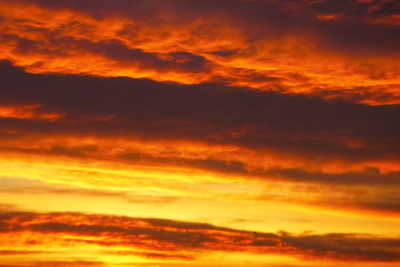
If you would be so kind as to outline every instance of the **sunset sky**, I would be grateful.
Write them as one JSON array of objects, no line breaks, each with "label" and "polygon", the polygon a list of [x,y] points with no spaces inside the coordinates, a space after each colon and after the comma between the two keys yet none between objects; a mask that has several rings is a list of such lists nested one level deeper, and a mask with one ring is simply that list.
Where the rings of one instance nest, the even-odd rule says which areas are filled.
[{"label": "sunset sky", "polygon": [[162,267],[262,267],[391,267],[400,266],[400,1],[393,0],[0,0],[0,267],[120,267],[139,266]]}]

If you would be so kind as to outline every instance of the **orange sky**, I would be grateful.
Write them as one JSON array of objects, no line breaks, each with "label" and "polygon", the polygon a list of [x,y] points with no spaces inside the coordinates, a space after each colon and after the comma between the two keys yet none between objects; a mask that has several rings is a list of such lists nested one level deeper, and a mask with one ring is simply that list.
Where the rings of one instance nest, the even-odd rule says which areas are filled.
[{"label": "orange sky", "polygon": [[0,0],[0,267],[41,266],[269,266],[276,267],[327,266],[398,266],[400,262],[400,146],[400,4],[393,0],[145,0],[68,0]]}]

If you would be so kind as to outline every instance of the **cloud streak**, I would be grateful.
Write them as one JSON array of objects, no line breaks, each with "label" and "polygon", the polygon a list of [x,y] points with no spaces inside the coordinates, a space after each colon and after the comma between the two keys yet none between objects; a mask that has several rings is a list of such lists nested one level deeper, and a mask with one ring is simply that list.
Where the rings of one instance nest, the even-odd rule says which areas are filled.
[{"label": "cloud streak", "polygon": [[[21,120],[9,118],[1,118],[3,126],[18,132],[26,130],[33,134],[41,133],[44,127],[48,133],[58,134],[62,132],[76,135],[92,133],[98,135],[137,136],[141,138],[164,139],[188,139],[213,143],[237,145],[252,149],[279,150],[304,157],[344,158],[353,161],[373,159],[398,159],[397,140],[399,107],[395,105],[374,107],[340,102],[331,102],[299,96],[288,96],[265,92],[256,92],[237,87],[223,87],[212,84],[205,84],[189,86],[158,83],[147,80],[135,80],[123,78],[101,78],[86,76],[65,76],[28,74],[3,63],[2,95],[4,104],[38,105],[37,113],[48,113],[65,114],[61,118],[50,124],[45,120]],[[359,144],[351,146],[353,140]],[[80,125],[72,129],[71,125]],[[236,111],[240,105],[240,112]],[[30,90],[33,85],[36,89]]]},{"label": "cloud streak", "polygon": [[[32,240],[28,243],[22,239],[12,241],[23,244],[28,247],[37,245],[44,242],[34,238],[43,236],[44,240],[50,240],[59,246],[64,247],[68,242],[70,246],[80,246],[80,244],[88,244],[108,248],[117,247],[146,249],[153,252],[142,255],[151,258],[168,257],[168,253],[172,253],[171,257],[176,257],[186,260],[194,260],[198,251],[208,252],[215,251],[223,251],[229,253],[242,252],[267,254],[282,253],[309,260],[323,258],[339,261],[366,261],[391,262],[400,260],[400,253],[398,249],[400,240],[393,238],[384,238],[365,235],[347,234],[307,235],[296,236],[285,233],[276,234],[272,233],[258,233],[231,229],[205,224],[157,219],[135,218],[100,215],[91,215],[76,213],[52,213],[42,214],[22,212],[1,213],[1,234],[4,238],[2,242],[9,242],[10,235],[21,233],[32,233]],[[166,253],[165,257],[155,251]],[[173,256],[179,252],[182,256]]]}]

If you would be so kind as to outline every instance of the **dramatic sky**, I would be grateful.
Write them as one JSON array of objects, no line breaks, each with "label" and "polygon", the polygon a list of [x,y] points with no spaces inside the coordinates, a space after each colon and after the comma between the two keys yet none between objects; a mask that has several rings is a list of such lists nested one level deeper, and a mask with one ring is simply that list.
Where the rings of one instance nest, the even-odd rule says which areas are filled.
[{"label": "dramatic sky", "polygon": [[393,0],[0,0],[0,267],[123,267],[130,266],[175,267],[237,266],[306,267],[400,267],[400,1]]}]

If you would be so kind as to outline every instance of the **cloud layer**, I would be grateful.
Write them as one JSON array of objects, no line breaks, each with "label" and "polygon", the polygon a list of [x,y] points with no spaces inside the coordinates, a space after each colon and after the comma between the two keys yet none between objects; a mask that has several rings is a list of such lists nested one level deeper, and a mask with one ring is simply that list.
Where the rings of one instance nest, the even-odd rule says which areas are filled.
[{"label": "cloud layer", "polygon": [[[80,73],[111,76],[145,77],[160,81],[174,81],[187,84],[218,81],[232,85],[244,85],[257,90],[307,94],[329,99],[339,98],[348,101],[372,104],[399,103],[399,77],[398,50],[400,33],[396,16],[396,1],[294,1],[243,1],[239,0],[193,1],[189,2],[177,0],[161,1],[88,1],[83,4],[78,1],[12,1],[2,0],[1,19],[2,58],[8,59],[32,72],[47,72]],[[21,12],[21,8],[30,12]]]},{"label": "cloud layer", "polygon": [[399,124],[400,112],[400,4],[394,0],[72,0],[0,0],[0,204],[0,261],[3,266],[213,266],[334,267],[340,261],[349,266],[385,267],[398,265],[400,258],[398,231],[400,208]]},{"label": "cloud layer", "polygon": [[[353,234],[337,234],[293,236],[287,233],[274,234],[243,231],[219,227],[213,225],[157,219],[135,218],[100,215],[88,215],[76,213],[58,213],[42,214],[22,212],[1,213],[0,229],[3,242],[8,245],[22,245],[28,249],[39,246],[46,242],[54,242],[54,247],[78,247],[86,245],[101,247],[111,252],[113,247],[123,249],[125,255],[135,254],[134,249],[140,248],[147,251],[139,256],[153,258],[178,259],[186,261],[195,260],[197,253],[202,252],[206,253],[214,251],[241,252],[263,254],[271,254],[282,253],[294,257],[321,258],[339,261],[370,261],[385,262],[400,261],[399,239],[357,235]],[[20,235],[21,239],[13,239],[12,235]]]}]

